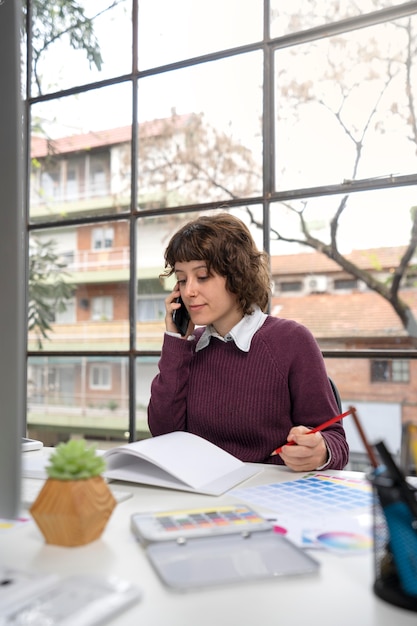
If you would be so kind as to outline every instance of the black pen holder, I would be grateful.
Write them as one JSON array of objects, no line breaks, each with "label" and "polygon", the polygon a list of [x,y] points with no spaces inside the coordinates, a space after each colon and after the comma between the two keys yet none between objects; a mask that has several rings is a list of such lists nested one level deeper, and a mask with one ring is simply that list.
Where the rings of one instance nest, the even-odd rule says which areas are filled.
[{"label": "black pen holder", "polygon": [[391,479],[383,474],[378,475],[377,469],[374,474],[368,477],[373,486],[373,527],[375,574],[374,591],[378,597],[394,605],[417,612],[417,518],[413,515],[401,489],[395,485]]}]

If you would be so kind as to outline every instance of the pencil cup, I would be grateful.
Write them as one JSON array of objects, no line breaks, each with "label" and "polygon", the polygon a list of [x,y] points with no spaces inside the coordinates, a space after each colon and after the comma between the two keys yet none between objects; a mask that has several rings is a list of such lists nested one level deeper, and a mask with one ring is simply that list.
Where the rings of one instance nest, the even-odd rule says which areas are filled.
[{"label": "pencil cup", "polygon": [[395,486],[391,480],[383,475],[373,475],[370,479],[373,486],[373,524],[375,575],[374,592],[382,599],[390,603],[417,612],[417,520],[413,516],[408,505],[402,498],[401,490]]}]

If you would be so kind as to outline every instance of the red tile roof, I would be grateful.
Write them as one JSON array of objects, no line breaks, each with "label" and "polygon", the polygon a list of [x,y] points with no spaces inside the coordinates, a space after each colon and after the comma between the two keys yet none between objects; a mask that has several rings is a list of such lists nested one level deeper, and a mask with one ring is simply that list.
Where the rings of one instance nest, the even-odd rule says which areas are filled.
[{"label": "red tile roof", "polygon": [[[32,135],[31,142],[31,156],[41,158],[51,154],[62,154],[88,150],[96,148],[130,142],[131,140],[131,131],[132,127],[130,125],[111,129],[91,132],[53,139]],[[139,124],[139,133],[140,137],[148,137],[157,136],[163,133],[167,123],[171,128],[174,123],[178,129],[182,127],[190,120],[190,115],[179,115],[173,118],[158,119]]]},{"label": "red tile roof", "polygon": [[[288,255],[279,255],[271,257],[271,267],[273,276],[278,276],[300,274],[326,274],[332,272],[343,272],[343,269],[335,262],[322,253],[314,251]],[[405,250],[405,246],[398,247],[376,248],[360,250],[355,250],[344,255],[349,260],[363,269],[374,270],[388,269],[397,266],[400,259]]]},{"label": "red tile roof", "polygon": [[[272,297],[271,313],[276,316],[295,320],[308,327],[317,339],[331,339],[352,337],[363,338],[369,338],[406,337],[407,335],[400,320],[389,303],[375,292],[368,291],[345,294],[311,294],[304,296]],[[407,291],[402,294],[403,299],[410,304],[417,318],[417,291]]]}]

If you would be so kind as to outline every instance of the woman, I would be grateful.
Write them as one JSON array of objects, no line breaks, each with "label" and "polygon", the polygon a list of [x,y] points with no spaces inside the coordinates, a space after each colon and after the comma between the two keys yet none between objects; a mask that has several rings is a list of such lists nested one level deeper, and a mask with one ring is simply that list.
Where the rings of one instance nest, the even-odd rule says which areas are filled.
[{"label": "woman", "polygon": [[[339,412],[330,386],[321,352],[310,331],[295,321],[273,317],[265,313],[270,295],[270,280],[267,255],[258,250],[246,225],[232,215],[222,213],[211,216],[202,216],[184,226],[172,237],[165,251],[165,277],[175,274],[178,283],[166,299],[166,328],[158,372],[152,383],[148,415],[149,428],[153,436],[180,430],[186,430],[207,439],[243,461],[284,464],[295,471],[308,471],[316,469],[342,469],[348,461],[348,448],[342,424],[338,422],[322,432],[308,433],[312,429]],[[183,337],[179,334],[172,316],[182,305],[177,301],[180,295],[191,319]],[[273,456],[274,449],[287,442],[298,445],[284,445],[280,453]]]}]

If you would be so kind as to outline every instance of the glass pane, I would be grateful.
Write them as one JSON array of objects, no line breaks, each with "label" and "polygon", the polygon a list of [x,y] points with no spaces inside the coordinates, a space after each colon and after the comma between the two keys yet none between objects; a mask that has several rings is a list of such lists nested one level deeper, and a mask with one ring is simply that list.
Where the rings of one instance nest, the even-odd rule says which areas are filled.
[{"label": "glass pane", "polygon": [[414,122],[416,111],[414,103],[417,97],[415,75],[415,56],[412,52],[417,36],[417,18],[413,17],[282,50],[276,51],[276,189],[316,186],[372,177],[415,173],[417,166],[416,146],[417,138]]},{"label": "glass pane", "polygon": [[70,3],[32,2],[33,11],[32,68],[32,97],[102,80],[129,73],[132,67],[132,51],[131,0],[120,0],[116,2],[91,0],[80,0]]},{"label": "glass pane", "polygon": [[38,104],[32,106],[30,217],[32,221],[57,221],[63,218],[81,216],[93,216],[100,212],[114,213],[129,210],[130,206],[131,162],[131,86],[123,84]]},{"label": "glass pane", "polygon": [[208,2],[204,0],[158,0],[140,0],[139,5],[139,61],[141,70],[159,66],[229,48],[260,41],[263,34],[263,8],[259,0],[245,0],[243,8],[241,0],[212,0]]},{"label": "glass pane", "polygon": [[[271,208],[271,236],[270,245],[271,255],[306,253],[311,252],[312,246],[306,244],[308,235],[327,247],[331,241],[330,222],[340,212],[336,234],[338,249],[343,254],[356,250],[406,246],[410,242],[416,191],[416,187],[403,187],[387,189],[303,199],[273,204]],[[305,227],[307,235],[302,233]]]},{"label": "glass pane", "polygon": [[[325,358],[328,373],[336,384],[342,400],[343,410],[347,410],[350,405],[355,407],[362,427],[370,444],[382,440],[386,442],[394,456],[399,454],[401,446],[402,425],[408,422],[415,421],[415,413],[413,404],[415,396],[412,383],[408,382],[399,383],[388,380],[377,382],[371,382],[372,360],[361,358],[349,359]],[[351,417],[347,417],[343,422],[350,448],[350,469],[364,470],[369,468],[369,461],[364,444]],[[407,365],[410,372],[410,379],[417,374],[417,359],[403,360],[401,359],[400,363]],[[393,367],[397,360],[389,360]]]},{"label": "glass pane", "polygon": [[217,211],[202,211],[191,213],[140,219],[138,221],[138,253],[137,266],[138,278],[137,315],[137,350],[157,350],[161,349],[165,327],[165,307],[164,300],[175,284],[175,277],[160,280],[159,276],[164,272],[164,251],[172,235],[185,224],[201,215],[225,211],[234,214],[245,222],[251,230],[258,247],[262,249],[262,210],[260,206],[227,209],[222,207]]},{"label": "glass pane", "polygon": [[27,419],[30,436],[41,439],[47,445],[53,445],[68,438],[72,435],[79,435],[92,439],[104,438],[124,441],[128,439],[128,361],[124,358],[94,357],[39,357],[28,358],[28,412]]},{"label": "glass pane", "polygon": [[141,357],[137,359],[136,370],[136,386],[137,390],[136,405],[136,435],[138,439],[144,438],[150,435],[147,420],[147,409],[150,397],[150,392],[151,382],[158,372],[158,363],[159,357]]},{"label": "glass pane", "polygon": [[[417,283],[416,256],[411,254],[405,258],[406,251],[413,253],[413,223],[416,213],[412,203],[416,192],[414,187],[379,191],[370,191],[350,195],[315,198],[273,206],[271,216],[271,260],[274,291],[271,305],[272,315],[294,319],[308,327],[323,348],[342,349],[395,349],[412,347],[417,327],[417,296],[415,287]],[[337,243],[337,250],[330,246],[332,220]]]},{"label": "glass pane", "polygon": [[304,30],[350,17],[354,17],[389,7],[403,4],[403,0],[363,0],[359,3],[354,0],[343,0],[339,2],[330,2],[327,0],[292,0],[286,3],[281,0],[271,0],[271,37],[278,37],[299,31]]},{"label": "glass pane", "polygon": [[262,141],[261,132],[262,110],[262,57],[260,53],[251,53],[186,69],[174,71],[142,79],[139,84],[139,203],[141,208],[181,205],[219,200],[226,201],[232,198],[259,194],[262,187]]},{"label": "glass pane", "polygon": [[[112,223],[106,222],[32,232],[29,244],[29,332],[28,345],[30,350],[72,350],[86,349],[110,350],[127,349],[129,340],[128,310],[129,294],[129,225],[125,220]],[[95,247],[101,230],[102,238],[112,243],[103,249]]]}]

